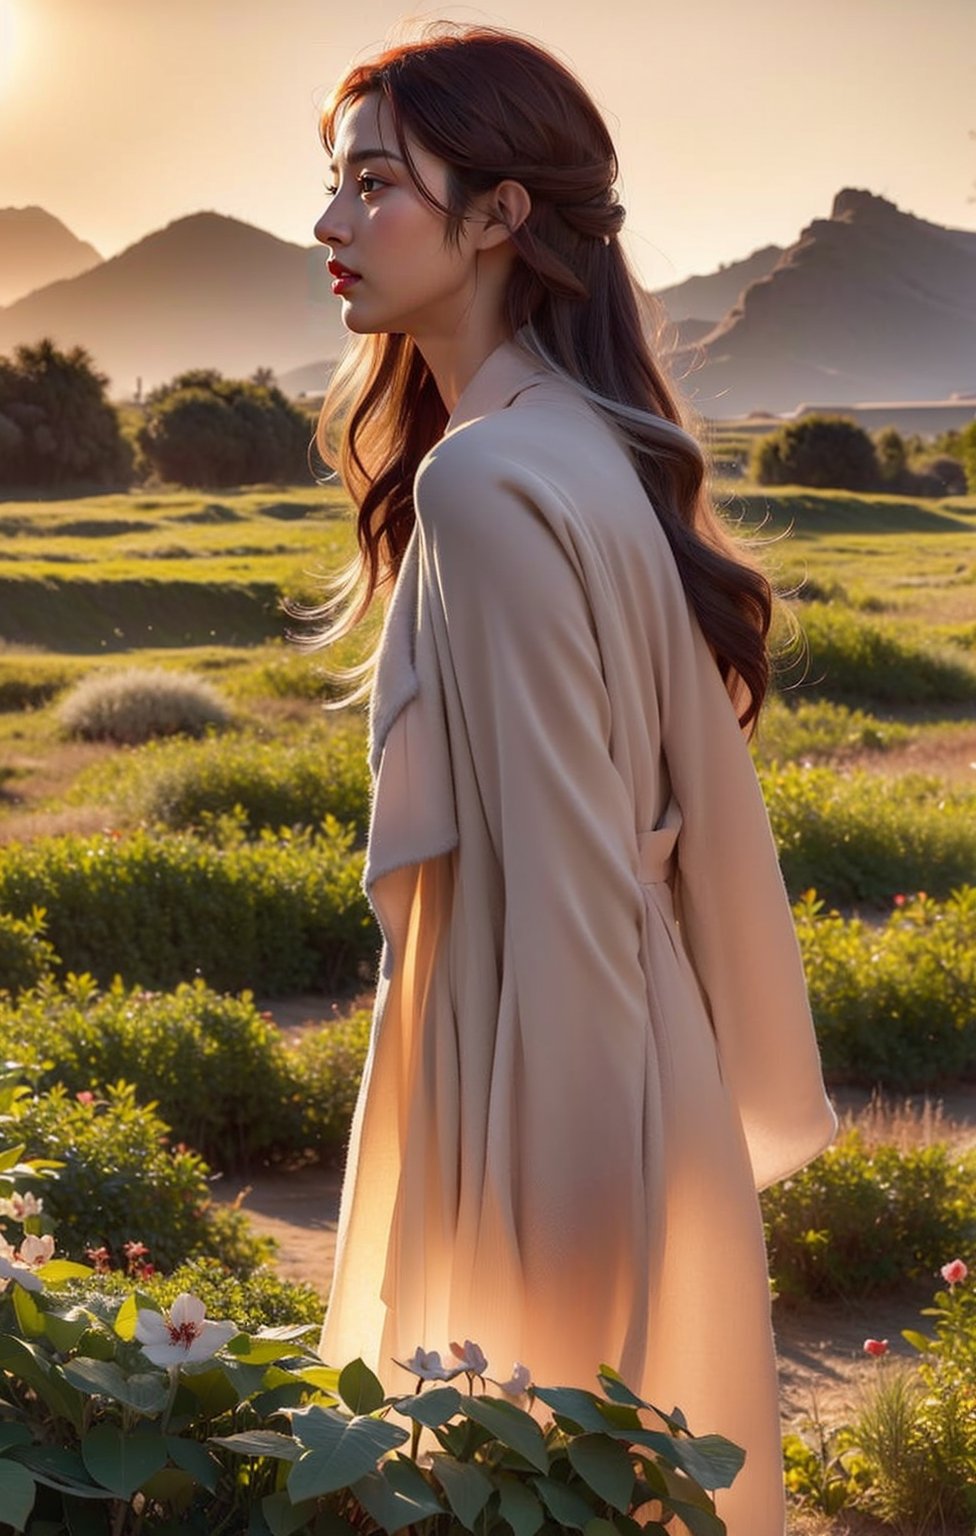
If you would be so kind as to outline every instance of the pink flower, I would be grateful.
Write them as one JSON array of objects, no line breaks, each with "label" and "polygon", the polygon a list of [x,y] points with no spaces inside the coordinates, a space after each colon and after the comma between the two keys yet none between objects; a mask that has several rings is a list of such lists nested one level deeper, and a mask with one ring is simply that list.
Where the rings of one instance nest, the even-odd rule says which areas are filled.
[{"label": "pink flower", "polygon": [[895,907],[904,907],[906,903],[906,896],[901,893],[893,895],[893,903]]},{"label": "pink flower", "polygon": [[90,1105],[94,1103],[94,1092],[87,1090],[77,1091],[75,1096],[77,1101],[81,1104],[86,1105]]},{"label": "pink flower", "polygon": [[960,1259],[956,1259],[943,1265],[940,1272],[942,1277],[951,1288],[967,1279],[968,1271],[967,1265]]},{"label": "pink flower", "polygon": [[874,1358],[881,1358],[889,1352],[889,1344],[888,1340],[881,1340],[869,1338],[864,1341],[863,1349],[865,1353]]},{"label": "pink flower", "polygon": [[43,1283],[36,1271],[50,1261],[54,1252],[54,1238],[50,1235],[39,1237],[31,1235],[24,1237],[19,1250],[15,1252],[5,1240],[0,1239],[0,1279],[5,1283],[12,1279],[27,1290],[40,1292],[43,1288]]},{"label": "pink flower", "polygon": [[489,1362],[478,1344],[469,1339],[465,1339],[463,1347],[454,1341],[450,1345],[450,1349],[464,1371],[472,1375],[483,1376]]}]

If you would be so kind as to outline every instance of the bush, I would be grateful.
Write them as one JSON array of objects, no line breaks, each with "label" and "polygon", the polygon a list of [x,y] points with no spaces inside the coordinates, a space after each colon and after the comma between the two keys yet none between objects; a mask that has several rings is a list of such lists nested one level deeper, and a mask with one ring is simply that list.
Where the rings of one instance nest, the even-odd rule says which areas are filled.
[{"label": "bush", "polygon": [[961,432],[959,442],[961,456],[967,478],[968,489],[970,493],[976,494],[976,421],[973,421]]},{"label": "bush", "polygon": [[849,1300],[904,1286],[905,1282],[936,1272],[945,1255],[966,1246],[976,1232],[976,1163],[972,1153],[961,1154],[943,1143],[905,1149],[883,1144],[868,1146],[857,1128],[851,1128],[806,1169],[761,1194],[771,1273],[777,1293],[786,1301],[821,1298]]},{"label": "bush", "polygon": [[74,669],[58,663],[32,661],[28,663],[14,658],[2,658],[0,662],[0,711],[7,712],[21,711],[45,705],[70,683],[74,675]]},{"label": "bush", "polygon": [[967,490],[967,475],[964,465],[957,459],[948,455],[936,455],[918,460],[913,467],[911,489],[918,495],[938,497],[965,495]]},{"label": "bush", "polygon": [[34,908],[27,918],[19,919],[0,912],[0,1009],[4,994],[16,994],[36,986],[46,976],[50,974],[58,960],[52,945],[43,938],[44,920],[43,910]]},{"label": "bush", "polygon": [[[259,1329],[302,1324],[320,1326],[324,1315],[324,1302],[311,1285],[284,1280],[271,1267],[261,1264],[246,1274],[236,1273],[216,1256],[188,1260],[166,1275],[159,1273],[137,1276],[139,1294],[158,1308],[169,1308],[179,1294],[192,1291],[204,1304],[210,1317],[233,1317],[241,1329],[251,1332]],[[72,1299],[84,1306],[94,1290],[98,1296],[129,1295],[133,1289],[132,1279],[119,1269],[98,1274],[97,1283],[76,1281],[71,1286]]]},{"label": "bush", "polygon": [[118,672],[96,672],[85,678],[65,697],[58,710],[59,725],[67,736],[90,740],[106,740],[127,745],[143,744],[153,737],[179,735],[201,736],[208,730],[227,726],[230,717],[227,705],[212,685],[191,673],[137,667]]},{"label": "bush", "polygon": [[[804,605],[798,616],[804,642],[803,673],[792,686],[837,701],[856,699],[896,704],[968,702],[976,698],[976,670],[963,659],[938,652],[930,644],[907,633],[897,624],[867,617],[831,603],[812,603]],[[784,683],[789,683],[792,668],[784,668]]]},{"label": "bush", "polygon": [[[888,909],[895,894],[923,889],[940,899],[972,879],[976,864],[976,792],[948,792],[939,780],[914,774],[890,779],[862,772],[843,773],[821,767],[788,765],[761,770],[762,785],[786,883],[794,898],[813,888],[829,903],[842,906],[860,902],[876,903]],[[58,952],[62,952],[51,918],[51,929]],[[50,906],[44,895],[32,898]]]},{"label": "bush", "polygon": [[[131,1086],[118,1083],[107,1090],[104,1098],[73,1098],[61,1085],[22,1104],[16,1131],[29,1157],[55,1158],[62,1164],[56,1180],[45,1193],[45,1214],[55,1218],[60,1248],[74,1261],[84,1261],[88,1250],[107,1249],[107,1258],[115,1267],[126,1268],[126,1243],[146,1244],[157,1267],[169,1271],[193,1255],[222,1257],[219,1231],[210,1226],[207,1164],[195,1151],[167,1145],[168,1128],[150,1106],[140,1105]],[[266,1257],[267,1241],[254,1238],[252,1248],[256,1263]],[[244,1247],[241,1220],[234,1238],[239,1260]]]},{"label": "bush", "polygon": [[813,414],[759,439],[754,448],[751,463],[752,477],[762,484],[802,485],[820,488],[871,490],[879,485],[880,471],[874,445],[868,433],[847,419]]},{"label": "bush", "polygon": [[225,1171],[267,1156],[276,1149],[301,1149],[303,1126],[285,1045],[268,1015],[259,1013],[249,995],[238,998],[214,995],[200,980],[163,994],[129,990],[118,981],[102,994],[87,978],[72,978],[62,991],[51,983],[21,998],[17,1006],[0,1007],[0,1049],[9,1057],[24,1059],[29,1052],[48,1063],[37,1079],[44,1089],[60,1083],[69,1094],[100,1090],[119,1079],[131,1084],[142,1101],[152,1099],[176,1136]]},{"label": "bush", "polygon": [[105,395],[108,379],[96,370],[89,354],[79,346],[62,353],[49,337],[34,345],[17,346],[11,360],[0,357],[0,483],[15,486],[124,487],[132,478],[133,454],[120,429],[118,416]]},{"label": "bush", "polygon": [[880,720],[862,711],[823,699],[797,701],[773,695],[764,709],[758,732],[752,742],[757,761],[767,764],[804,760],[839,760],[867,751],[884,752],[910,739],[911,731],[898,723]]},{"label": "bush", "polygon": [[318,826],[327,815],[355,828],[359,841],[365,839],[369,813],[369,781],[362,733],[341,729],[319,739],[304,743],[263,742],[247,737],[208,740],[194,745],[183,742],[152,743],[118,762],[97,765],[74,790],[72,798],[106,799],[138,819],[176,830],[202,827],[225,814],[239,812],[244,827],[251,833],[267,828]]},{"label": "bush", "polygon": [[347,1141],[370,1038],[370,1014],[361,1010],[347,1019],[303,1036],[290,1052],[298,1099],[304,1112],[303,1144],[306,1149],[327,1157],[342,1149]]},{"label": "bush", "polygon": [[147,397],[146,423],[138,435],[139,446],[157,474],[164,480],[202,488],[266,482],[287,483],[309,478],[307,455],[311,432],[310,419],[274,385],[224,378],[215,370],[197,370],[182,374]]},{"label": "bush", "polygon": [[811,892],[794,912],[825,1071],[833,1080],[912,1092],[973,1076],[976,1062],[976,886],[963,887],[941,905],[923,894],[913,899],[897,895],[895,911],[884,925],[874,926],[827,911]]},{"label": "bush", "polygon": [[105,986],[118,974],[129,984],[162,991],[198,975],[219,991],[252,990],[269,996],[335,986],[358,977],[361,967],[375,956],[378,941],[361,883],[363,856],[352,851],[353,834],[328,818],[318,832],[263,834],[253,843],[244,842],[231,828],[222,846],[191,835],[107,834],[89,838],[68,836],[0,847],[0,908],[24,917],[36,906],[45,907],[50,938],[66,970],[89,973]]}]

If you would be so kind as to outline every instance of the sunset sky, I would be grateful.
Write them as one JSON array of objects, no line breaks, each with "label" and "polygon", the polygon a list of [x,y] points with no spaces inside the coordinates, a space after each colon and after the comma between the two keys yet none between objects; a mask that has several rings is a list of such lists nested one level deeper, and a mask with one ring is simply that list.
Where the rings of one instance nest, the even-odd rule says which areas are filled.
[{"label": "sunset sky", "polygon": [[976,229],[976,0],[589,0],[498,0],[486,7],[453,4],[410,12],[397,0],[364,0],[341,6],[318,0],[0,0],[0,206],[40,204],[108,256],[182,214],[213,208],[307,245],[320,204],[324,164],[316,139],[316,104],[349,60],[373,52],[394,25],[409,15],[508,25],[542,40],[578,69],[607,115],[620,149],[630,252],[646,283],[658,287],[745,255],[763,243],[790,243],[810,219],[828,214],[834,193],[846,185],[866,187],[925,219]]}]

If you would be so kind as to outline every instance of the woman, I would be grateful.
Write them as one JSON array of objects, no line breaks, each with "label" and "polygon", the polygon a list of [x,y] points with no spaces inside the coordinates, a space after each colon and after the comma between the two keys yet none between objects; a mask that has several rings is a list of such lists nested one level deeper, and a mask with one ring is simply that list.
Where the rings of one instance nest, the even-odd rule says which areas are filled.
[{"label": "woman", "polygon": [[757,720],[768,677],[769,588],[724,534],[703,490],[703,460],[647,347],[622,250],[614,149],[599,114],[573,75],[536,46],[501,32],[467,29],[396,49],[351,72],[333,92],[322,126],[333,169],[328,206],[317,224],[347,328],[363,340],[341,365],[318,434],[359,508],[360,558],[332,609],[328,639],[348,630],[382,589],[392,589],[371,692],[371,755],[375,787],[366,881],[385,939],[371,1049],[349,1149],[333,1290],[321,1348],[333,1363],[362,1355],[393,1391],[411,1384],[396,1360],[467,1337],[479,1341],[499,1377],[524,1360],[540,1383],[591,1385],[601,1361],[664,1407],[679,1402],[696,1432],[721,1431],[747,1449],[746,1467],[719,1507],[733,1536],[782,1536],[783,1512],[776,1385],[757,1187],[794,1171],[828,1144],[836,1123],[825,1097],[790,914],[744,734]]}]

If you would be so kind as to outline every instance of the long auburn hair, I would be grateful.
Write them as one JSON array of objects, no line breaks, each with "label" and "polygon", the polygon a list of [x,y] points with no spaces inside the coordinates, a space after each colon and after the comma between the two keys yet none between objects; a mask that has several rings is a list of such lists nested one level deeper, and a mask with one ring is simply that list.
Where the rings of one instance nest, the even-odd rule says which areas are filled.
[{"label": "long auburn hair", "polygon": [[[508,178],[521,182],[531,197],[531,213],[510,236],[516,255],[506,295],[508,324],[523,346],[576,383],[590,403],[620,431],[676,560],[683,585],[746,731],[754,728],[769,682],[770,585],[733,539],[710,501],[703,449],[684,427],[679,404],[646,340],[647,302],[638,292],[617,237],[625,216],[614,190],[619,162],[599,111],[572,72],[536,44],[493,27],[439,29],[352,68],[333,90],[321,118],[321,141],[332,152],[340,114],[349,105],[374,92],[388,104],[400,152],[421,194],[445,215],[445,240],[457,241],[470,200]],[[326,466],[338,471],[357,508],[358,556],[333,586],[329,600],[304,615],[326,623],[315,643],[328,644],[351,631],[395,578],[414,524],[413,481],[421,461],[443,434],[448,415],[426,362],[412,339],[400,333],[358,336],[343,355],[327,391],[316,431],[316,446]],[[423,184],[410,157],[410,139],[448,165],[448,199],[442,206]],[[371,659],[344,673],[358,697],[367,689]]]}]

